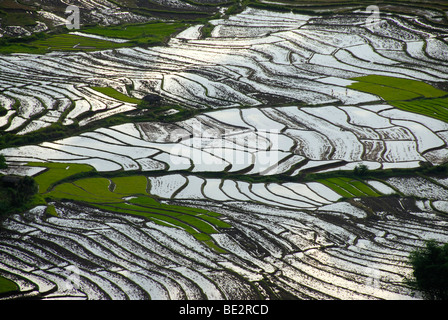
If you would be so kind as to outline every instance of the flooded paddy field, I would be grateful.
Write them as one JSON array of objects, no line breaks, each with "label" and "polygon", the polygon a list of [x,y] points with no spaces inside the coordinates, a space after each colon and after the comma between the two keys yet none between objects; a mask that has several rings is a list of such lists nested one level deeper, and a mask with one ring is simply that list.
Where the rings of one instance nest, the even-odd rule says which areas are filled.
[{"label": "flooded paddy field", "polygon": [[[413,273],[407,257],[431,238],[440,243],[448,243],[448,185],[445,167],[448,159],[448,27],[434,15],[423,21],[422,13],[398,12],[396,7],[380,12],[380,27],[365,22],[370,14],[356,9],[327,15],[275,11],[249,7],[240,12],[187,27],[172,37],[165,46],[133,46],[83,52],[56,51],[44,54],[0,54],[0,130],[5,139],[0,151],[9,167],[1,170],[3,175],[32,176],[38,185],[39,205],[3,217],[0,232],[0,276],[17,286],[0,294],[3,299],[29,298],[50,299],[173,300],[338,299],[373,300],[422,299],[405,281]],[[151,118],[158,105],[142,106],[143,99],[154,94],[168,106],[164,115]],[[178,1],[186,10],[195,5]],[[152,9],[166,4],[160,0]],[[203,33],[204,28],[211,28],[210,34]],[[363,167],[364,174],[354,174]],[[58,134],[50,135],[57,126]]]}]

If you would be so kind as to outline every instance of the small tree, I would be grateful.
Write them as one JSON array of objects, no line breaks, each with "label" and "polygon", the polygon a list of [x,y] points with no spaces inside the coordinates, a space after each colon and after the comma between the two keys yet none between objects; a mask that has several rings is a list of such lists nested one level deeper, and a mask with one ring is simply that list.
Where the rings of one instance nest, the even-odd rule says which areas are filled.
[{"label": "small tree", "polygon": [[6,160],[3,154],[0,154],[0,169],[4,169],[7,168]]},{"label": "small tree", "polygon": [[365,176],[367,174],[368,170],[368,169],[367,165],[363,164],[358,164],[355,168],[354,170],[354,174],[357,176]]},{"label": "small tree", "polygon": [[413,279],[408,280],[407,282],[416,289],[422,292],[427,299],[436,300],[448,300],[448,244],[439,246],[435,240],[426,241],[426,247],[412,252],[409,257],[410,263],[413,268]]}]

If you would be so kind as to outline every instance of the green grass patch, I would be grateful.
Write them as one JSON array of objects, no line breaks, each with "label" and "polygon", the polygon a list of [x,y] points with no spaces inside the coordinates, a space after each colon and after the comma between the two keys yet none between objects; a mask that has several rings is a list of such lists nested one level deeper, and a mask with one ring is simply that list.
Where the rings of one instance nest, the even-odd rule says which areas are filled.
[{"label": "green grass patch", "polygon": [[354,83],[348,86],[350,88],[361,91],[381,96],[385,100],[389,101],[400,100],[409,100],[424,97],[419,94],[414,92],[388,86],[366,82],[357,82],[359,83]]},{"label": "green grass patch", "polygon": [[345,180],[342,178],[329,178],[328,181],[336,185],[345,190],[354,196],[357,197],[365,196],[365,194],[357,189],[346,180]]},{"label": "green grass patch", "polygon": [[112,178],[111,180],[115,185],[114,193],[121,194],[147,194],[147,189],[148,181],[145,176],[127,176],[125,177],[120,177]]},{"label": "green grass patch", "polygon": [[448,98],[436,98],[434,99],[427,99],[408,101],[394,101],[388,102],[393,106],[402,110],[416,113],[437,119],[448,123]]},{"label": "green grass patch", "polygon": [[89,165],[81,164],[48,163],[42,163],[35,162],[26,164],[29,166],[38,167],[44,167],[48,168],[48,170],[38,175],[34,178],[39,186],[39,192],[43,193],[47,192],[50,187],[55,183],[74,175],[83,172],[89,172],[95,169]]},{"label": "green grass patch", "polygon": [[116,204],[102,204],[96,205],[96,207],[110,211],[141,216],[149,219],[157,223],[161,221],[163,222],[163,225],[173,227],[178,227],[184,230],[193,235],[201,231],[177,218],[178,214],[174,214],[168,211],[163,211],[149,210],[138,206],[130,205],[126,203],[118,203]]},{"label": "green grass patch", "polygon": [[45,213],[50,216],[58,217],[58,214],[54,206],[55,205],[48,205],[46,209]]},{"label": "green grass patch", "polygon": [[112,88],[108,87],[92,87],[92,89],[93,89],[108,96],[121,101],[131,103],[137,104],[142,103],[140,99],[133,98],[126,95]]},{"label": "green grass patch", "polygon": [[18,53],[41,54],[53,51],[90,51],[103,50],[124,47],[136,45],[130,42],[118,43],[104,40],[85,37],[66,33],[68,34],[59,34],[46,37],[45,38],[21,43],[10,43],[0,46],[0,53],[4,54],[13,53]]},{"label": "green grass patch", "polygon": [[[50,191],[44,194],[48,198],[54,200],[70,200],[84,202],[101,209],[122,213],[142,216],[154,222],[165,226],[176,227],[184,230],[198,238],[215,250],[219,247],[212,245],[213,241],[209,234],[218,233],[220,228],[229,228],[232,226],[219,219],[220,214],[202,209],[165,204],[159,202],[147,193],[147,187],[148,181],[146,177],[141,175],[114,177],[110,179],[102,177],[97,177],[83,178],[58,184]],[[48,214],[55,215],[56,211],[49,206],[47,208]],[[46,179],[41,179],[41,181],[47,182]],[[111,186],[115,187],[111,192]]]},{"label": "green grass patch", "polygon": [[26,43],[18,43],[16,44],[0,45],[0,54],[24,53],[31,54],[43,54],[47,52],[48,51],[46,48],[34,46]]},{"label": "green grass patch", "polygon": [[361,181],[357,180],[351,180],[349,183],[358,190],[368,196],[375,197],[381,196],[381,194],[377,192],[368,185]]},{"label": "green grass patch", "polygon": [[393,106],[399,109],[427,116],[446,122],[448,122],[448,92],[441,90],[421,81],[374,75],[354,78],[357,82],[350,85],[348,87],[357,90],[374,94],[379,96]]},{"label": "green grass patch", "polygon": [[349,192],[343,188],[342,188],[337,184],[336,184],[324,179],[320,179],[316,181],[328,187],[345,198],[351,198],[355,196]]},{"label": "green grass patch", "polygon": [[154,199],[150,197],[135,197],[137,198],[133,198],[128,201],[129,203],[138,205],[150,208],[156,206],[161,206],[161,204],[157,201]]},{"label": "green grass patch", "polygon": [[99,35],[104,37],[125,39],[128,40],[135,40],[141,43],[162,42],[169,36],[177,31],[187,27],[187,24],[179,22],[154,22],[150,23],[125,25],[102,27],[95,27],[80,30],[84,33]]},{"label": "green grass patch", "polygon": [[109,187],[111,183],[110,179],[102,178],[87,178],[81,179],[72,183],[89,194],[98,198],[99,199],[103,199],[107,201],[117,201],[117,200],[121,201],[121,196],[111,191],[110,191]]},{"label": "green grass patch", "polygon": [[3,294],[15,292],[19,290],[19,289],[18,285],[14,282],[4,277],[0,276],[0,294]]},{"label": "green grass patch", "polygon": [[187,24],[180,22],[155,22],[142,24],[110,26],[106,27],[92,27],[79,30],[84,33],[102,36],[112,38],[119,38],[129,40],[128,42],[116,42],[105,39],[99,39],[67,33],[62,33],[51,35],[41,33],[22,38],[0,39],[0,54],[22,53],[37,54],[42,54],[53,51],[93,51],[135,46],[148,45],[161,45],[168,39],[170,35],[188,26]]},{"label": "green grass patch", "polygon": [[367,197],[365,196],[373,197],[377,197],[382,195],[374,190],[369,186],[363,182],[359,180],[353,179],[346,177],[333,177],[329,178],[316,180],[319,182],[329,187],[334,191],[341,195],[341,196],[345,198],[362,197]]},{"label": "green grass patch", "polygon": [[103,50],[120,47],[132,45],[128,43],[118,43],[97,39],[80,36],[71,34],[58,34],[45,39],[33,41],[30,45],[50,51],[86,51]]},{"label": "green grass patch", "polygon": [[433,98],[445,96],[448,92],[435,88],[428,84],[421,81],[392,77],[376,75],[370,75],[366,76],[354,78],[352,79],[360,82],[359,83],[371,84],[375,84],[387,87],[398,89],[402,91],[410,92],[416,95],[421,96],[428,98]]}]

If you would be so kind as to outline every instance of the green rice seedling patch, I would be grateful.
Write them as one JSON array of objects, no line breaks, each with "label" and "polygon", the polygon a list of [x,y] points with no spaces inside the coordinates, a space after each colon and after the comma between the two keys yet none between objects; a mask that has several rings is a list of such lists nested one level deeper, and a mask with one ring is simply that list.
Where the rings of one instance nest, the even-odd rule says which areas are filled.
[{"label": "green rice seedling patch", "polygon": [[334,177],[332,178],[321,179],[317,181],[325,185],[342,196],[346,198],[359,197],[363,197],[367,196],[372,197],[378,197],[382,195],[363,182],[359,180],[346,177]]},{"label": "green rice seedling patch", "polygon": [[[193,225],[198,227],[202,231],[208,233],[216,233],[217,229],[209,230],[208,227],[211,223],[214,227],[225,228],[230,228],[230,225],[216,218],[221,215],[211,212],[204,210],[192,208],[159,203],[155,200],[151,198],[147,197],[138,197],[129,200],[129,203],[138,205],[153,210],[151,211],[167,214],[175,214],[180,219],[187,222],[187,219]],[[193,222],[200,221],[200,225],[206,222],[205,228],[202,228],[197,224]],[[192,220],[186,217],[191,217],[195,219]],[[207,214],[209,213],[214,215],[212,216]]]},{"label": "green rice seedling patch", "polygon": [[33,178],[39,184],[39,192],[43,193],[47,192],[50,187],[57,182],[79,173],[85,172],[89,172],[95,169],[89,165],[81,164],[48,163],[28,163],[28,166],[41,167],[45,167],[49,169]]},{"label": "green rice seedling patch", "polygon": [[350,88],[365,92],[371,93],[379,96],[393,106],[402,110],[419,114],[434,118],[448,123],[448,92],[436,88],[424,82],[420,81],[391,77],[371,75],[352,79],[359,81],[348,86]]},{"label": "green rice seedling patch", "polygon": [[211,240],[211,237],[209,235],[201,233],[197,233],[193,235],[197,240],[203,241],[207,241]]},{"label": "green rice seedling patch", "polygon": [[367,83],[394,88],[401,90],[398,92],[405,91],[410,92],[416,95],[421,96],[428,98],[433,98],[445,96],[448,94],[448,92],[438,89],[424,82],[415,80],[377,75],[368,75],[352,79],[365,84]]},{"label": "green rice seedling patch", "polygon": [[58,217],[58,214],[56,210],[54,205],[48,205],[45,212],[46,214],[51,216]]},{"label": "green rice seedling patch", "polygon": [[118,43],[110,41],[92,38],[71,34],[59,34],[50,37],[46,39],[37,40],[30,43],[29,45],[35,47],[39,50],[54,51],[90,51],[103,50],[122,47],[128,46],[132,46],[132,43],[127,42],[123,43]]},{"label": "green rice seedling patch", "polygon": [[120,208],[132,210],[138,212],[148,212],[156,214],[164,215],[174,217],[178,217],[182,215],[182,213],[165,209],[161,207],[155,207],[157,206],[151,207],[145,207],[133,204],[127,202],[125,203],[118,203],[113,206],[115,206]]},{"label": "green rice seedling patch", "polygon": [[191,226],[171,216],[160,214],[162,213],[156,213],[152,211],[144,210],[138,207],[121,203],[123,204],[102,204],[94,205],[98,208],[110,211],[141,216],[147,218],[152,221],[159,223],[160,221],[164,222],[164,225],[172,227],[175,226],[180,228],[186,231],[191,234],[195,234],[199,232]]},{"label": "green rice seedling patch", "polygon": [[81,179],[74,182],[75,185],[84,190],[88,193],[102,199],[118,200],[121,201],[121,196],[114,193],[109,190],[110,180],[105,178],[84,178],[86,179]]},{"label": "green rice seedling patch", "polygon": [[370,196],[375,197],[380,196],[382,195],[378,193],[369,186],[363,182],[359,180],[346,177],[339,177],[340,183],[339,185],[347,190],[356,196]]},{"label": "green rice seedling patch", "polygon": [[358,197],[366,196],[367,195],[356,188],[348,182],[350,180],[346,180],[342,178],[328,178],[327,180],[330,182],[335,184],[352,194],[353,196]]},{"label": "green rice seedling patch", "polygon": [[116,204],[110,204],[96,205],[98,208],[110,211],[142,216],[160,225],[171,227],[177,227],[184,230],[195,237],[198,240],[202,242],[212,249],[219,253],[223,253],[227,252],[215,244],[209,234],[215,233],[219,232],[213,226],[192,216],[184,215],[161,210],[150,210],[124,203],[118,203]]},{"label": "green rice seedling patch", "polygon": [[4,277],[0,276],[0,294],[4,294],[14,292],[19,290],[19,289],[18,285],[14,282]]},{"label": "green rice seedling patch", "polygon": [[[162,203],[151,197],[146,192],[148,180],[145,176],[137,175],[133,176],[117,177],[109,179],[101,177],[82,178],[71,182],[67,182],[56,185],[53,189],[45,194],[46,197],[56,200],[72,200],[87,203],[98,208],[115,212],[142,216],[154,222],[165,226],[176,227],[182,229],[191,234],[205,243],[211,248],[220,252],[222,251],[213,241],[209,234],[218,233],[220,228],[231,228],[231,225],[219,219],[220,214],[202,209]],[[48,214],[54,214],[49,205],[48,210]],[[115,188],[112,192],[110,189],[111,183]]]},{"label": "green rice seedling patch", "polygon": [[222,215],[221,214],[203,209],[199,208],[188,207],[176,205],[170,205],[170,207],[177,210],[181,210],[186,213],[193,214],[201,215],[205,215],[213,217],[219,217]]},{"label": "green rice seedling patch", "polygon": [[129,200],[129,202],[143,206],[150,207],[156,206],[168,208],[171,210],[193,215],[200,215],[206,217],[219,217],[222,216],[218,213],[199,208],[188,207],[184,206],[167,204],[163,204],[158,202],[154,199],[150,197],[138,197]]},{"label": "green rice seedling patch", "polygon": [[137,104],[141,103],[140,99],[130,97],[112,88],[108,87],[93,87],[91,88],[110,97],[124,102],[132,103]]},{"label": "green rice seedling patch", "polygon": [[21,43],[7,43],[3,45],[0,45],[0,53],[3,54],[19,53],[38,54],[44,54],[53,51],[92,51],[112,49],[116,48],[133,46],[136,43],[129,42],[119,43],[100,39],[96,39],[72,34],[59,34],[50,36],[41,39],[33,40]]},{"label": "green rice seedling patch", "polygon": [[212,240],[210,236],[207,236],[211,239],[204,240],[200,239],[198,239],[198,235],[199,237],[203,235],[204,234],[196,234],[195,237],[197,239],[200,241],[201,241],[209,247],[218,253],[220,253],[224,254],[228,252],[217,245],[216,244],[213,240]]},{"label": "green rice seedling patch", "polygon": [[316,181],[328,187],[345,198],[351,198],[355,196],[343,188],[342,188],[337,184],[336,184],[324,179],[320,179]]},{"label": "green rice seedling patch", "polygon": [[172,23],[160,22],[152,23],[137,24],[116,26],[98,27],[83,29],[82,32],[112,38],[118,38],[130,40],[136,40],[140,42],[159,42],[164,41],[164,39],[180,29],[185,28],[188,24],[177,22]]},{"label": "green rice seedling patch", "polygon": [[[100,26],[84,28],[80,30],[83,33],[102,36],[106,38],[102,39],[76,34],[65,33],[48,35],[50,34],[40,33],[18,39],[0,39],[0,54],[22,53],[35,54],[43,54],[53,51],[94,51],[111,49],[141,45],[161,45],[174,33],[185,28],[188,24],[180,22],[152,22],[143,24],[111,26],[103,27]],[[107,38],[120,38],[130,41],[109,41]],[[27,17],[25,14],[22,18]],[[31,24],[35,24],[34,20]]]},{"label": "green rice seedling patch", "polygon": [[231,228],[232,226],[225,222],[217,218],[206,215],[198,215],[197,217],[211,224],[220,228]]},{"label": "green rice seedling patch", "polygon": [[31,45],[23,43],[24,44],[20,43],[16,44],[0,45],[0,54],[22,53],[33,54],[43,54],[47,52],[47,50],[43,47],[38,47]]},{"label": "green rice seedling patch", "polygon": [[130,203],[138,205],[155,210],[161,209],[172,212],[177,212],[184,215],[189,215],[194,216],[208,223],[220,228],[231,228],[231,225],[228,224],[217,218],[220,214],[202,209],[186,207],[174,205],[162,204],[153,199],[149,197],[138,197],[129,200],[129,204]]},{"label": "green rice seedling patch", "polygon": [[208,234],[218,233],[218,230],[210,224],[196,217],[188,215],[179,215],[177,218],[182,221],[196,228],[202,232]]},{"label": "green rice seedling patch", "polygon": [[349,88],[377,95],[387,101],[402,100],[407,100],[419,98],[424,97],[419,94],[414,92],[401,89],[373,83],[365,82],[357,82],[359,83],[354,83],[348,86]]},{"label": "green rice seedling patch", "polygon": [[420,114],[440,120],[448,123],[448,98],[436,98],[434,99],[428,99],[408,101],[394,101],[389,103],[393,106],[403,110]]},{"label": "green rice seedling patch", "polygon": [[116,188],[112,191],[117,194],[127,194],[125,195],[134,194],[147,194],[147,189],[148,181],[145,176],[127,176],[125,177],[120,177],[112,178],[111,180],[114,184]]},{"label": "green rice seedling patch", "polygon": [[376,197],[381,196],[381,195],[366,184],[361,181],[357,180],[351,180],[350,183],[357,189],[364,193],[368,196]]},{"label": "green rice seedling patch", "polygon": [[138,197],[128,200],[129,204],[130,203],[146,207],[162,206],[161,205],[158,201],[150,197]]},{"label": "green rice seedling patch", "polygon": [[105,198],[100,198],[97,194],[92,194],[75,185],[72,183],[65,183],[56,186],[52,191],[46,194],[47,197],[51,199],[62,199],[78,201],[92,203],[113,202],[117,202],[117,199]]}]

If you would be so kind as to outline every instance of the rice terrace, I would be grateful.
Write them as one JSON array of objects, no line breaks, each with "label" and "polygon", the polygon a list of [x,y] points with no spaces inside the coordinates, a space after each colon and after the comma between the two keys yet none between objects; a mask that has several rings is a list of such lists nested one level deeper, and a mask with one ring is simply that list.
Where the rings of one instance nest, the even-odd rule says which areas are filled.
[{"label": "rice terrace", "polygon": [[429,243],[442,246],[448,243],[448,5],[447,1],[412,0],[408,1],[164,0],[44,0],[0,0],[0,300],[38,299],[53,300],[424,300],[429,296],[411,284],[416,273],[410,260]]}]

